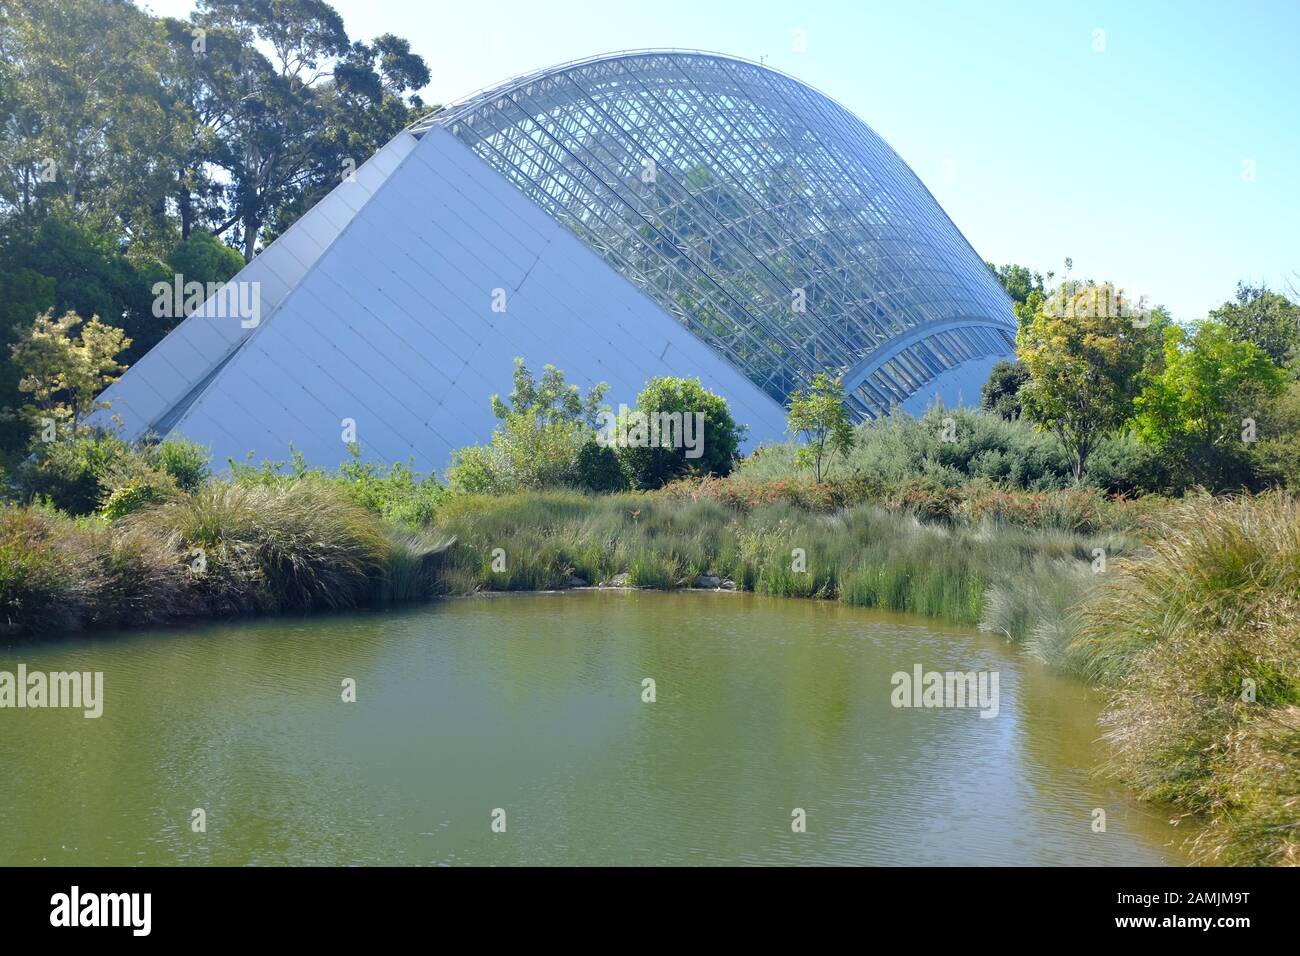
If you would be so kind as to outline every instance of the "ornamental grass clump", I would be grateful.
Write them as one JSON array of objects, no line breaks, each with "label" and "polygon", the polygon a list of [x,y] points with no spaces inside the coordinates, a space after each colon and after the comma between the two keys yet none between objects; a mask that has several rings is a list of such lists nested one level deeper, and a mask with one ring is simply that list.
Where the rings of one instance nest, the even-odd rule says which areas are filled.
[{"label": "ornamental grass clump", "polygon": [[1183,812],[1203,814],[1208,822],[1191,845],[1198,861],[1210,863],[1300,864],[1300,503],[1287,494],[1271,493],[1255,497],[1192,497],[1175,507],[1146,551],[1119,563],[1118,574],[1087,603],[1072,651],[1085,657],[1089,676],[1114,688],[1103,721],[1114,749],[1113,772],[1145,796],[1171,803]]},{"label": "ornamental grass clump", "polygon": [[178,500],[124,519],[157,532],[184,558],[195,585],[213,614],[317,608],[336,609],[364,605],[372,595],[372,582],[382,576],[390,558],[391,544],[379,520],[328,482],[305,480],[281,486],[266,486],[216,483]]}]

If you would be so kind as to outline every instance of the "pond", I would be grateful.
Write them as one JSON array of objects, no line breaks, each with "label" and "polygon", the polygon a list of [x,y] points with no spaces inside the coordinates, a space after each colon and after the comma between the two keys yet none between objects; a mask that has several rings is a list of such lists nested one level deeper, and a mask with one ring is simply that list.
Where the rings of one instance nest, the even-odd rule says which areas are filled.
[{"label": "pond", "polygon": [[[1087,687],[1049,672],[1001,639],[920,619],[812,601],[700,592],[583,591],[570,593],[480,596],[398,611],[271,619],[0,646],[0,671],[101,671],[103,716],[89,719],[78,709],[0,709],[0,864],[1177,864],[1178,832],[1157,809],[1140,804],[1093,773],[1105,754],[1096,721],[1100,701]],[[896,706],[918,672],[976,672],[965,707]]]}]

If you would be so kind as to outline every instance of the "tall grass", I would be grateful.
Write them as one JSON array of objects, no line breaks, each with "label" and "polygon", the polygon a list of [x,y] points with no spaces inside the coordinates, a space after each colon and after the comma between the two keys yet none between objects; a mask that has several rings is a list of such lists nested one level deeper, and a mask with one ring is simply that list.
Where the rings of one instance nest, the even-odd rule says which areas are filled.
[{"label": "tall grass", "polygon": [[388,541],[388,551],[382,575],[372,582],[372,602],[382,606],[428,600],[440,593],[440,579],[447,550],[455,542],[437,539],[426,533],[399,526],[390,526],[385,529]]},{"label": "tall grass", "polygon": [[1024,646],[1030,654],[1043,662],[1063,670],[1078,673],[1083,669],[1083,662],[1069,651],[1077,626],[1076,608],[1101,582],[1101,576],[1094,571],[1091,562],[1073,557],[1054,557],[1040,553],[1030,559],[1018,573],[1007,575],[989,586],[985,593],[983,614],[979,623],[982,630],[1002,635]]},{"label": "tall grass", "polygon": [[220,607],[240,611],[355,607],[366,602],[373,579],[382,576],[391,548],[382,526],[368,511],[343,497],[335,486],[322,482],[306,481],[280,488],[219,483],[203,488],[194,494],[127,519],[128,527],[152,530],[177,551],[189,556],[197,585]]},{"label": "tall grass", "polygon": [[[440,514],[439,533],[459,541],[446,570],[462,590],[511,590],[563,587],[574,574],[594,584],[625,573],[631,586],[654,588],[688,586],[703,573],[731,580],[738,588],[776,596],[832,598],[850,604],[924,614],[957,623],[975,624],[985,620],[990,595],[1023,594],[1027,580],[1061,569],[1066,583],[1057,585],[1058,602],[1038,617],[1057,616],[1086,591],[1084,574],[1096,546],[1120,554],[1129,545],[1119,536],[1094,537],[1030,529],[988,520],[974,525],[922,522],[912,513],[865,504],[828,515],[783,502],[742,509],[709,499],[689,500],[643,495],[619,495],[595,498],[562,492],[458,500]],[[1031,637],[1033,628],[1018,620],[1014,625],[989,627],[1018,641]]]},{"label": "tall grass", "polygon": [[1149,551],[1122,562],[1116,579],[1085,604],[1072,652],[1085,660],[1088,674],[1114,688],[1103,721],[1114,750],[1113,772],[1147,797],[1168,801],[1187,812],[1204,814],[1209,822],[1192,847],[1202,862],[1242,864],[1300,864],[1300,504],[1289,496],[1272,493],[1253,498],[1189,498],[1170,515],[1163,533],[1152,541]]},{"label": "tall grass", "polygon": [[71,520],[38,508],[4,505],[0,509],[0,634],[55,632],[75,627],[91,598],[89,557],[79,538],[74,538],[75,528]]},{"label": "tall grass", "polygon": [[35,634],[97,627],[140,626],[178,618],[313,609],[339,609],[429,598],[439,591],[441,564],[450,543],[385,521],[347,497],[335,483],[312,479],[278,485],[214,483],[112,522],[101,517],[73,519],[39,507],[4,506],[0,511],[0,634]]}]

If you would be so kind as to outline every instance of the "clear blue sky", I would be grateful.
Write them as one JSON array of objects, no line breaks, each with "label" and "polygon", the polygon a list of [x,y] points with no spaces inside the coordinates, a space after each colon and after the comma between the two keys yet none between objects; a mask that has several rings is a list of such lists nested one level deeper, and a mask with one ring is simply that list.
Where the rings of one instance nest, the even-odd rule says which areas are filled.
[{"label": "clear blue sky", "polygon": [[[513,75],[562,61],[622,49],[650,47],[698,48],[765,60],[835,98],[876,130],[910,164],[983,258],[1061,272],[1064,257],[1073,257],[1075,276],[1109,280],[1170,307],[1178,320],[1193,320],[1230,297],[1238,279],[1300,282],[1300,0],[1225,2],[935,2],[658,0],[652,2],[333,0],[352,36],[366,39],[388,31],[407,37],[428,62],[433,78],[424,96],[429,103],[449,101]],[[145,0],[157,14],[185,15],[190,0]],[[807,38],[804,52],[793,51],[795,29]],[[1104,30],[1104,52],[1094,52],[1096,30]],[[1242,174],[1253,161],[1253,182]]]}]

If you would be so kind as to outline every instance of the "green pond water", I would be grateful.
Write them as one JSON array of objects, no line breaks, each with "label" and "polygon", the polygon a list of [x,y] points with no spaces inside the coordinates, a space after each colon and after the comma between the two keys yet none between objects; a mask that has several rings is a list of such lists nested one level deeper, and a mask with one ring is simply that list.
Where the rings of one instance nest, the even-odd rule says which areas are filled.
[{"label": "green pond water", "polygon": [[[104,715],[87,720],[79,710],[0,709],[0,864],[1182,864],[1178,829],[1093,773],[1104,754],[1096,722],[1099,700],[1085,686],[1052,674],[1000,639],[919,619],[815,602],[731,594],[604,592],[477,597],[395,612],[287,618],[0,646],[0,671],[103,671]],[[998,672],[999,714],[983,719],[978,709],[904,709],[891,706],[891,674],[923,669]],[[1106,832],[1092,831],[1094,808],[1106,810]],[[206,833],[192,831],[193,809],[206,812]],[[356,680],[356,702],[342,701],[344,679]],[[796,808],[806,814],[806,832],[791,831]],[[644,679],[654,680],[655,702],[643,702]],[[505,833],[492,830],[497,810],[504,811]]]}]

